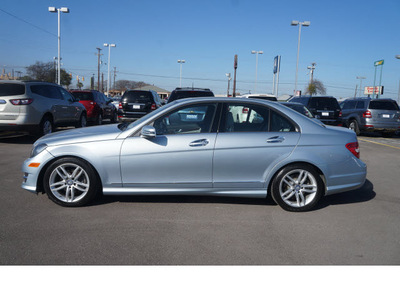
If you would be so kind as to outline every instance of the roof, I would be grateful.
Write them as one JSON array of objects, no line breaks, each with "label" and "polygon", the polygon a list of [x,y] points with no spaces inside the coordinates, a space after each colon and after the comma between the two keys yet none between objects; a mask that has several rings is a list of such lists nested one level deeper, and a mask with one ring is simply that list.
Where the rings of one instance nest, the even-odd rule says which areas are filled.
[{"label": "roof", "polygon": [[169,94],[172,92],[166,90],[153,85],[148,85],[138,88],[132,89],[135,90],[143,90],[145,91],[152,90],[158,93],[162,93]]}]

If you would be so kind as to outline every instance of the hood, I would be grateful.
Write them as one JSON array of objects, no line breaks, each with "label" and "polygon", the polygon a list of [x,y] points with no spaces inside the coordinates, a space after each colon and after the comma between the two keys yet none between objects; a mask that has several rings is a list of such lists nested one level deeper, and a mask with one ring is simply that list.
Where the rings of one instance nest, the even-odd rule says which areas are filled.
[{"label": "hood", "polygon": [[105,140],[116,139],[122,131],[118,127],[119,124],[111,124],[109,125],[105,125],[89,127],[68,130],[62,131],[57,132],[46,135],[39,139],[34,143],[34,146],[39,145],[37,144],[45,143],[50,146],[57,145],[66,144],[87,142],[91,142]]}]

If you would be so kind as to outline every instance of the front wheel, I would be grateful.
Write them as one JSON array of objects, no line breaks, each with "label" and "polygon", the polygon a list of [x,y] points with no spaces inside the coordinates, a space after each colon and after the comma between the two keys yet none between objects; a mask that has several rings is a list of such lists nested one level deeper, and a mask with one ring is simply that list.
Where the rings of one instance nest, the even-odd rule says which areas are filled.
[{"label": "front wheel", "polygon": [[44,175],[44,189],[49,198],[58,205],[73,207],[83,206],[95,198],[99,191],[100,187],[99,181],[92,167],[86,162],[80,159],[69,157],[71,158],[62,158],[52,163],[46,171]]},{"label": "front wheel", "polygon": [[274,201],[284,209],[288,211],[301,212],[311,210],[316,205],[323,195],[324,185],[319,175],[313,167],[303,164],[294,164],[296,165],[291,165],[284,168],[276,175],[272,182],[271,189],[271,193]]},{"label": "front wheel", "polygon": [[77,128],[82,128],[87,126],[87,118],[85,113],[81,113],[83,114],[81,115],[79,120],[78,121],[75,126]]}]

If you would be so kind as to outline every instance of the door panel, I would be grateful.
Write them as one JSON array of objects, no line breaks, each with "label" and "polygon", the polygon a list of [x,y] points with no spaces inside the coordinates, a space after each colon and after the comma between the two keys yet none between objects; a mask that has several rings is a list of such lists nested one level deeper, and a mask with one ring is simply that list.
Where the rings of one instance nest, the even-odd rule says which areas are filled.
[{"label": "door panel", "polygon": [[151,139],[139,137],[131,137],[126,139],[123,144],[121,151],[121,169],[123,186],[130,187],[140,186],[143,187],[152,187],[156,188],[161,187],[173,188],[188,187],[212,187],[212,166],[213,148],[215,143],[216,133],[199,133],[201,134],[161,135]]}]

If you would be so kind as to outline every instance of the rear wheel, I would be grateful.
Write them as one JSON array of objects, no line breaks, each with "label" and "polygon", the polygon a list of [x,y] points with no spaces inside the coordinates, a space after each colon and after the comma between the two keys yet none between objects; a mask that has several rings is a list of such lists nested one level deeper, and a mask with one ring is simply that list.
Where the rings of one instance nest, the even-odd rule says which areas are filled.
[{"label": "rear wheel", "polygon": [[59,205],[73,207],[82,206],[93,200],[98,193],[100,186],[99,181],[92,167],[86,162],[80,159],[69,157],[71,158],[62,158],[52,163],[46,171],[44,175],[44,180],[43,184],[45,192],[52,201]]},{"label": "rear wheel", "polygon": [[349,124],[349,129],[350,129],[355,132],[357,136],[360,134],[360,131],[358,123],[356,120],[351,120]]},{"label": "rear wheel", "polygon": [[82,113],[82,114],[79,120],[75,126],[76,128],[80,128],[88,126],[87,125],[87,118],[85,113]]},{"label": "rear wheel", "polygon": [[275,202],[287,211],[300,212],[311,210],[318,202],[322,197],[324,189],[324,185],[319,175],[313,167],[305,164],[295,164],[283,168],[275,177],[272,182],[271,191],[272,196]]},{"label": "rear wheel", "polygon": [[42,120],[39,125],[38,134],[40,136],[46,135],[51,133],[54,132],[54,124],[51,117],[49,116],[44,116]]},{"label": "rear wheel", "polygon": [[101,114],[99,114],[96,119],[95,121],[95,125],[102,125],[103,121],[103,118]]}]

